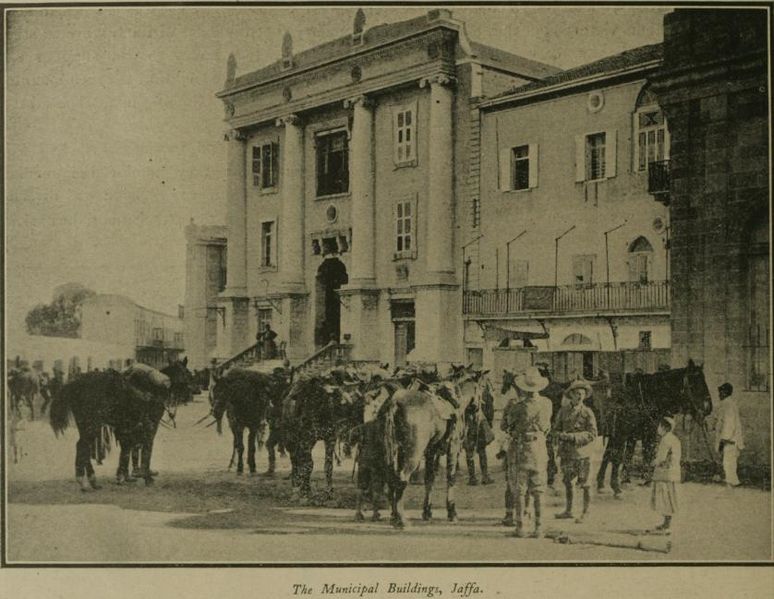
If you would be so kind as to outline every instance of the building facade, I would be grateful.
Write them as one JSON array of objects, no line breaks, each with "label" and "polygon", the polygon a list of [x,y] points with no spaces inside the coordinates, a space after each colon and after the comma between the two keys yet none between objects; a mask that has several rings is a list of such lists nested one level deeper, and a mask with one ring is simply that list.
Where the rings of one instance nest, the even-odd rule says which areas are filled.
[{"label": "building facade", "polygon": [[184,351],[183,321],[180,315],[174,316],[140,306],[125,296],[110,294],[99,294],[83,301],[81,309],[81,338],[85,340],[97,341],[125,347],[135,347],[134,360],[158,368],[165,366],[169,360],[179,358]]},{"label": "building facade", "polygon": [[[771,457],[771,419],[770,190],[770,99],[768,95],[769,54],[766,10],[677,10],[665,17],[664,63],[654,80],[659,102],[668,116],[672,138],[670,177],[672,312],[671,316],[673,365],[681,365],[689,358],[702,363],[713,397],[717,402],[717,386],[728,380],[734,387],[747,439],[740,461],[769,469]],[[700,451],[707,451],[703,443],[694,444]]]},{"label": "building facade", "polygon": [[260,322],[270,320],[292,363],[301,360],[332,340],[350,343],[354,359],[401,363],[407,360],[441,362],[459,361],[463,358],[461,289],[463,237],[466,231],[470,155],[478,155],[478,113],[472,110],[473,100],[544,78],[557,69],[473,42],[448,10],[433,10],[413,20],[367,28],[362,10],[356,13],[351,34],[301,53],[293,53],[291,36],[285,35],[280,61],[256,72],[236,76],[236,60],[230,56],[225,87],[219,94],[226,108],[228,248],[227,287],[218,299],[226,315],[218,332],[218,345],[233,355],[252,344]]},{"label": "building facade", "polygon": [[471,241],[465,250],[464,339],[468,361],[499,371],[535,361],[534,353],[550,365],[558,380],[583,376],[593,379],[601,369],[617,374],[636,369],[654,371],[660,363],[669,364],[670,320],[668,210],[654,186],[653,175],[669,158],[670,136],[666,118],[647,80],[661,65],[662,47],[655,45],[634,49],[554,75],[479,103],[481,156],[479,176],[471,179]]},{"label": "building facade", "polygon": [[219,354],[217,344],[218,319],[224,319],[224,309],[218,305],[217,296],[226,288],[227,240],[227,228],[222,225],[198,225],[192,222],[185,228],[186,246],[186,289],[184,319],[184,335],[189,368],[202,369],[208,366],[213,358],[223,359],[228,357],[228,353]]}]

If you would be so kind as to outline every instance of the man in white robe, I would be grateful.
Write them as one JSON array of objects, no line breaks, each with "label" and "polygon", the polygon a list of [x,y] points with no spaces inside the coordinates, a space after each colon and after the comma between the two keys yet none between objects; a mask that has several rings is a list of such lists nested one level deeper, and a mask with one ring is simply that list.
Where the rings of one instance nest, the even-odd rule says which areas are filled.
[{"label": "man in white robe", "polygon": [[737,462],[739,453],[744,447],[744,441],[742,425],[736,400],[733,396],[733,386],[727,382],[718,387],[720,402],[718,410],[718,417],[716,425],[716,441],[719,452],[722,456],[725,481],[728,486],[735,487],[740,484],[737,474]]}]

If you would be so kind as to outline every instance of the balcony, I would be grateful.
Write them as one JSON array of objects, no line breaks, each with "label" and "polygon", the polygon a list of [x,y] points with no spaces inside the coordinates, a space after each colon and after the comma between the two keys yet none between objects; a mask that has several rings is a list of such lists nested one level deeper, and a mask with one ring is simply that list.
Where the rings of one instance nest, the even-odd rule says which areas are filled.
[{"label": "balcony", "polygon": [[669,205],[670,183],[670,160],[651,162],[648,165],[648,192],[655,197],[656,201],[662,202],[665,205]]},{"label": "balcony", "polygon": [[670,290],[668,281],[655,281],[646,283],[623,282],[604,284],[534,287],[524,287],[507,290],[503,289],[469,290],[464,292],[463,303],[463,313],[467,315],[490,316],[513,316],[531,314],[553,315],[558,314],[613,314],[626,313],[633,314],[659,312],[664,312],[670,310]]}]

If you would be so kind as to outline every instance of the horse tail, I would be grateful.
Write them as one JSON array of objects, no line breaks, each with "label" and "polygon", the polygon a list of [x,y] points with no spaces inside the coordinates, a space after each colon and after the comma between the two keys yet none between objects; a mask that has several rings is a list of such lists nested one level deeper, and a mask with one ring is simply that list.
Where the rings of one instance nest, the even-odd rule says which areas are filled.
[{"label": "horse tail", "polygon": [[54,394],[49,409],[49,415],[51,427],[57,436],[62,433],[68,427],[71,413],[71,402],[75,391],[70,385],[65,385],[59,393]]}]

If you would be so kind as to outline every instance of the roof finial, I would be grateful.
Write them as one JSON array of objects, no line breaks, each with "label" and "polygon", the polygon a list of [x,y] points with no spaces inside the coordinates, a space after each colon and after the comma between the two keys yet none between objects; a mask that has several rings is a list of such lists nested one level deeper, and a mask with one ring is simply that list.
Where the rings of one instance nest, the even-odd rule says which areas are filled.
[{"label": "roof finial", "polygon": [[355,15],[354,19],[353,28],[353,35],[361,34],[364,30],[365,25],[366,21],[366,17],[364,12],[362,8],[358,8]]},{"label": "roof finial", "polygon": [[233,53],[230,53],[227,60],[226,88],[234,83],[236,76],[236,72],[237,64],[235,56]]},{"label": "roof finial", "polygon": [[285,32],[282,43],[282,64],[283,68],[291,68],[293,65],[293,52],[292,47],[293,43],[291,34],[289,32]]}]

